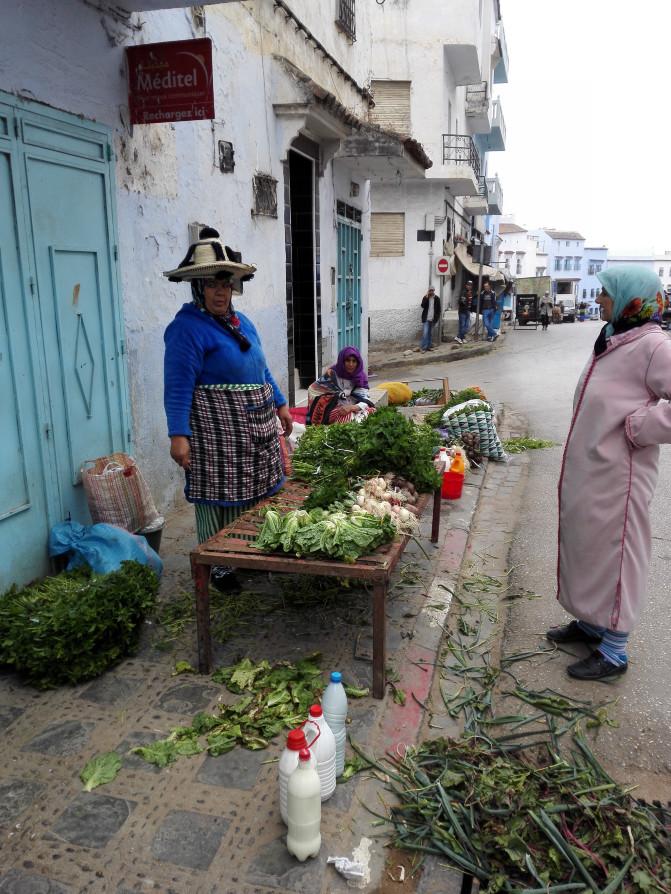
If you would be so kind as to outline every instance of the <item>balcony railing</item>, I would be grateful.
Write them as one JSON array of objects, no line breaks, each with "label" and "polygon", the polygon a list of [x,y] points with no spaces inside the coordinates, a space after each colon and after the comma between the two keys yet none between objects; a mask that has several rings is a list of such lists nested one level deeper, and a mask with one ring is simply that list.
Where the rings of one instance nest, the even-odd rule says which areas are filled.
[{"label": "balcony railing", "polygon": [[494,70],[493,77],[494,83],[508,83],[508,75],[509,65],[508,52],[504,28],[502,21],[499,21],[497,28],[497,37],[500,53],[500,58]]},{"label": "balcony railing", "polygon": [[488,114],[489,100],[489,86],[487,81],[483,81],[476,85],[470,85],[466,87],[466,115],[469,117],[478,117]]},{"label": "balcony railing", "polygon": [[[488,198],[488,202],[490,209],[490,213],[501,213],[503,207],[502,190],[498,177],[488,178],[487,177],[486,182]],[[499,211],[492,211],[495,207]]]},{"label": "balcony railing", "polygon": [[355,5],[355,0],[338,0],[336,23],[339,29],[345,33],[353,42],[356,38]]},{"label": "balcony railing", "polygon": [[470,135],[443,134],[443,165],[467,165],[471,167],[479,182],[480,176],[480,158],[473,140]]}]

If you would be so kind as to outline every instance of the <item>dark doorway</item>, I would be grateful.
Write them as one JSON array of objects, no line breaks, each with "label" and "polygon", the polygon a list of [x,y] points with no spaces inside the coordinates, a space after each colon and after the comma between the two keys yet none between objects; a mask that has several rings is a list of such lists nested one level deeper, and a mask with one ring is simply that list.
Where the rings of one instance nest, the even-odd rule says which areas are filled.
[{"label": "dark doorway", "polygon": [[[294,151],[289,151],[290,186],[292,285],[294,366],[298,371],[299,387],[305,389],[317,378],[316,347],[314,243],[314,161]],[[289,377],[293,377],[293,369],[289,368]]]}]

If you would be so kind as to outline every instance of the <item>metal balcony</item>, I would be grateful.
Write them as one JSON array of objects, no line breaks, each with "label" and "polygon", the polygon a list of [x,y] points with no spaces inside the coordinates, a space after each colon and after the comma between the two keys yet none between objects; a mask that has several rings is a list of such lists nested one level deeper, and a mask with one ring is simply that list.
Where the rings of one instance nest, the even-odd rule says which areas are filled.
[{"label": "metal balcony", "polygon": [[497,174],[492,178],[486,178],[487,195],[488,205],[488,213],[491,215],[501,215],[503,211],[502,189]]},{"label": "metal balcony", "polygon": [[427,179],[437,180],[443,183],[454,196],[478,196],[479,192],[480,164],[480,156],[470,135],[448,134],[442,134],[443,143],[442,164],[436,165],[427,172]]},{"label": "metal balcony", "polygon": [[484,175],[478,180],[478,193],[476,196],[463,198],[463,209],[465,214],[473,216],[487,214],[489,206],[487,192],[487,185]]},{"label": "metal balcony", "polygon": [[506,138],[506,129],[500,100],[498,99],[492,103],[490,125],[490,132],[482,137],[482,146],[485,151],[501,151],[505,150]]},{"label": "metal balcony", "polygon": [[498,45],[498,52],[499,58],[493,72],[493,83],[508,83],[509,62],[508,57],[508,52],[503,24],[500,20],[497,26],[497,33],[496,38]]},{"label": "metal balcony", "polygon": [[466,87],[466,98],[465,111],[468,122],[473,133],[488,133],[490,128],[489,111],[489,86],[487,81],[483,81],[476,85],[470,85]]}]

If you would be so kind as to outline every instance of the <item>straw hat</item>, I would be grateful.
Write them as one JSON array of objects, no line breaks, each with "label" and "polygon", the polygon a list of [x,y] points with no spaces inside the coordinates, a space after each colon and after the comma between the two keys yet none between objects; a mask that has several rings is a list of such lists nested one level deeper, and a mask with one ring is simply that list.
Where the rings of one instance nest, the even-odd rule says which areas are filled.
[{"label": "straw hat", "polygon": [[195,279],[213,277],[218,274],[227,273],[232,281],[233,290],[242,293],[242,283],[252,278],[257,269],[255,265],[242,263],[241,254],[222,243],[218,232],[214,228],[204,227],[199,234],[199,240],[191,245],[185,257],[176,269],[164,272],[163,275],[173,282],[189,281]]}]

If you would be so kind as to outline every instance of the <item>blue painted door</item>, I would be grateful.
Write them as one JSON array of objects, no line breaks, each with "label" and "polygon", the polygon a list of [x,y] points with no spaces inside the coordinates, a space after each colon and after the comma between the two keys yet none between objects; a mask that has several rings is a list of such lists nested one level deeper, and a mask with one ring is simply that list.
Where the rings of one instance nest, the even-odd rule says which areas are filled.
[{"label": "blue painted door", "polygon": [[14,117],[12,109],[0,104],[0,433],[0,586],[1,594],[15,581],[23,583],[46,572],[47,566],[45,544],[48,533],[47,504],[41,450],[40,427],[43,418],[34,387],[31,335],[34,329],[34,310],[26,284],[25,258],[20,256],[20,189],[17,176],[19,161],[14,138]]},{"label": "blue painted door", "polygon": [[338,241],[337,293],[338,351],[348,344],[360,348],[361,344],[361,245],[362,237],[360,223],[360,212],[345,205],[344,210],[348,217],[338,217],[337,227]]},{"label": "blue painted door", "polygon": [[[29,474],[42,481],[46,509],[29,513],[39,517],[39,535],[32,539],[33,566],[42,569],[47,559],[44,527],[69,518],[85,523],[90,522],[80,472],[83,461],[129,447],[130,434],[117,280],[109,136],[107,129],[54,112],[37,112],[35,106],[22,104],[14,108],[14,151],[20,162],[20,201],[14,211],[19,233],[19,252],[26,257],[24,277],[12,298],[31,307],[28,316],[29,347],[25,379],[18,393],[20,418],[28,391],[34,392],[37,412],[32,428],[37,434],[37,455],[31,460]],[[18,569],[0,567],[0,579],[23,582],[27,577]],[[0,553],[4,553],[8,537],[0,520]],[[11,339],[15,324],[8,325]]]}]

